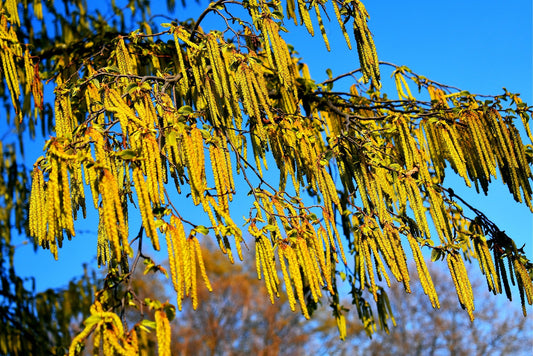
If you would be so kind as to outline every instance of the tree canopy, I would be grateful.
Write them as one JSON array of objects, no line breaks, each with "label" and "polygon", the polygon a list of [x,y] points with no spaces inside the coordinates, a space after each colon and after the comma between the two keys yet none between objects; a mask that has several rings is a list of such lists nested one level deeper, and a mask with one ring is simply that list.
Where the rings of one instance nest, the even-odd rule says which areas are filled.
[{"label": "tree canopy", "polygon": [[[6,105],[6,123],[17,139],[0,141],[4,159],[0,162],[2,283],[9,287],[18,281],[9,260],[14,251],[10,238],[13,227],[33,237],[36,246],[49,250],[57,260],[61,246],[76,236],[76,221],[85,217],[89,208],[98,212],[98,235],[94,242],[99,267],[108,269],[104,284],[94,292],[89,310],[72,308],[73,315],[90,315],[72,341],[69,354],[78,354],[89,340],[105,354],[137,354],[143,330],[155,329],[159,354],[170,354],[169,322],[188,297],[194,310],[200,305],[197,276],[212,290],[201,247],[212,238],[231,262],[243,258],[243,248],[255,251],[257,277],[263,281],[272,304],[284,294],[291,309],[311,318],[318,302],[328,301],[342,338],[346,337],[346,310],[340,302],[338,281],[348,282],[352,304],[369,335],[379,328],[388,330],[394,319],[384,284],[399,283],[409,293],[414,287],[408,270],[412,260],[423,290],[433,308],[440,308],[439,298],[423,254],[427,251],[433,261],[445,259],[461,306],[474,320],[474,297],[465,262],[475,260],[491,293],[512,296],[511,284],[516,286],[525,315],[527,304],[533,304],[532,265],[522,248],[472,204],[443,184],[445,176],[456,174],[465,185],[485,194],[496,177],[507,186],[511,197],[531,209],[533,148],[529,120],[533,110],[516,94],[480,95],[435,82],[406,68],[379,60],[368,21],[369,15],[361,1],[252,0],[248,1],[222,0],[210,3],[197,19],[159,24],[150,15],[149,1],[129,1],[122,7],[111,1],[112,14],[107,14],[81,0],[64,0],[61,6],[53,2],[5,0],[0,7],[0,68],[4,85],[0,86],[0,100]],[[347,45],[354,48],[354,70],[319,82],[312,79],[308,68],[282,36],[288,21],[305,27],[310,35],[320,32],[329,50],[325,21],[331,21],[343,32]],[[176,304],[155,299],[140,299],[131,289],[132,275],[142,259],[146,270],[167,273],[176,296]],[[43,154],[29,170],[18,158],[24,151],[24,142],[38,133],[48,137]],[[130,309],[153,309],[153,320],[145,319],[131,326],[121,317]],[[382,90],[380,69],[390,67],[398,100]],[[147,243],[168,258],[168,266],[159,266],[142,252]],[[14,345],[15,325],[7,322],[2,350]],[[205,18],[212,16],[222,19],[222,28],[203,28]],[[240,203],[248,206],[244,220],[231,212]],[[176,205],[177,196],[186,199],[191,206]],[[347,87],[338,83],[348,78],[354,78]],[[166,1],[171,11],[175,1]]]}]

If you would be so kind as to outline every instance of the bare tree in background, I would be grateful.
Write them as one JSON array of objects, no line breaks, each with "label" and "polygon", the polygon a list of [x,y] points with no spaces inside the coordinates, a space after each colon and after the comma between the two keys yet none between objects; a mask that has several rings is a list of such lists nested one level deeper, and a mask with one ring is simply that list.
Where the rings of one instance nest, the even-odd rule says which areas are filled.
[{"label": "bare tree in background", "polygon": [[[373,338],[362,350],[361,355],[455,355],[459,356],[488,355],[530,355],[533,348],[533,317],[524,318],[520,309],[505,299],[491,297],[480,275],[472,279],[475,302],[475,320],[471,323],[466,312],[458,305],[455,291],[449,288],[450,274],[438,268],[436,264],[432,264],[431,272],[440,300],[441,308],[435,311],[426,301],[427,297],[420,288],[413,289],[412,297],[409,297],[399,285],[394,284],[388,293],[393,308],[397,326],[391,329],[390,333],[376,333]],[[354,336],[347,342],[357,345],[361,340],[361,336]]]}]

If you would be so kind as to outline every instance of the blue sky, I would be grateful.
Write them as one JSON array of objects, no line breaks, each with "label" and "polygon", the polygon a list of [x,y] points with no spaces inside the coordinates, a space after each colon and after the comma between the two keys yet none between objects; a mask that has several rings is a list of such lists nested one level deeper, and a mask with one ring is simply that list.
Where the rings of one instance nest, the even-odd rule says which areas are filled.
[{"label": "blue sky", "polygon": [[[500,94],[505,86],[510,92],[520,92],[524,102],[533,103],[532,22],[532,2],[523,0],[507,2],[495,1],[374,1],[366,0],[365,4],[371,17],[370,28],[373,33],[380,60],[407,66],[417,73],[436,81],[458,87],[473,93]],[[63,286],[73,277],[81,275],[84,261],[94,266],[96,224],[94,218],[76,223],[80,233],[70,241],[66,241],[59,253],[59,261],[54,261],[49,251],[38,250],[35,254],[29,245],[18,247],[15,257],[17,272],[23,276],[35,276],[38,290]],[[452,180],[448,181],[457,193],[479,208],[521,245],[527,243],[526,251],[529,258],[533,260],[533,218],[528,208],[515,203],[505,187],[497,180],[490,189],[488,197],[480,196],[466,189],[456,189],[455,184],[462,184],[460,180]],[[287,41],[293,45],[310,68],[312,74],[318,82],[327,79],[325,69],[332,68],[334,76],[359,67],[356,51],[349,51],[336,22],[327,27],[332,51],[327,53],[319,32],[315,38],[310,38],[305,29],[300,28],[283,35]],[[181,20],[199,13],[197,6],[190,6]],[[206,31],[210,22],[208,18],[203,27]],[[390,96],[397,96],[391,89]]]}]

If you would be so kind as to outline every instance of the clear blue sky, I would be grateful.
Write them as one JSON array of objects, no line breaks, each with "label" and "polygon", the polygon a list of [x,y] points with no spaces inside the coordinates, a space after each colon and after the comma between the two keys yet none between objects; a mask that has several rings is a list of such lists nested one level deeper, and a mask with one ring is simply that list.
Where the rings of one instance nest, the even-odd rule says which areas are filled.
[{"label": "clear blue sky", "polygon": [[[513,92],[520,92],[524,101],[533,104],[532,15],[532,2],[524,0],[505,2],[492,0],[488,1],[374,1],[366,0],[365,4],[371,16],[370,27],[374,35],[379,59],[407,66],[417,73],[436,81],[455,86],[473,93],[500,94],[503,86]],[[59,253],[59,261],[54,261],[49,251],[40,250],[35,254],[29,245],[18,247],[15,257],[17,272],[23,276],[35,276],[38,290],[63,286],[73,277],[81,275],[83,261],[95,266],[96,227],[95,218],[77,222],[78,234],[72,241],[66,241]],[[497,181],[490,189],[488,198],[465,190],[453,189],[478,207],[521,245],[527,243],[527,256],[533,260],[533,217],[527,207],[514,203],[506,188]],[[312,74],[318,82],[327,79],[325,68],[331,68],[335,76],[358,67],[356,51],[348,51],[337,25],[333,24],[327,28],[333,52],[327,53],[320,34],[311,39],[303,27],[284,36],[289,43],[293,44],[311,70]],[[193,6],[186,9],[182,20],[200,12]],[[209,19],[203,25],[204,30],[208,29]]]}]

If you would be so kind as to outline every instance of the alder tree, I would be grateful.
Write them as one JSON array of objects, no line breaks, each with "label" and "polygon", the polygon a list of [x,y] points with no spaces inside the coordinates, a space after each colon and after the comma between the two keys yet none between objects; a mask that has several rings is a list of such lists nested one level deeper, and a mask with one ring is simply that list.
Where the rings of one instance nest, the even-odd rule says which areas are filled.
[{"label": "alder tree", "polygon": [[[462,309],[474,320],[474,297],[464,261],[475,261],[492,293],[511,295],[516,287],[525,314],[527,304],[533,304],[532,265],[522,249],[474,205],[443,184],[446,175],[459,175],[466,186],[485,194],[496,177],[507,186],[511,197],[532,209],[532,136],[528,122],[533,108],[522,102],[518,94],[478,95],[433,81],[404,67],[379,61],[368,22],[369,16],[362,1],[250,0],[220,0],[210,3],[196,20],[157,22],[162,17],[150,17],[149,1],[111,2],[112,16],[91,8],[82,0],[57,2],[5,0],[0,7],[0,57],[7,122],[18,135],[20,143],[3,146],[5,153],[21,150],[23,137],[36,137],[38,128],[46,138],[44,153],[31,168],[31,191],[27,197],[21,181],[19,189],[2,182],[12,192],[3,219],[15,219],[20,229],[25,222],[24,203],[29,200],[27,233],[58,260],[60,247],[76,236],[76,221],[83,220],[89,208],[98,212],[98,234],[93,239],[99,267],[108,271],[104,284],[95,294],[88,317],[70,345],[69,354],[79,354],[88,343],[105,354],[137,354],[147,331],[156,332],[159,355],[170,355],[170,322],[188,297],[194,310],[199,306],[198,288],[212,289],[200,246],[213,239],[231,262],[242,259],[244,249],[255,251],[257,277],[263,281],[272,304],[282,295],[292,310],[310,319],[317,302],[329,303],[342,340],[345,336],[346,309],[341,306],[338,285],[342,279],[349,285],[353,308],[370,335],[376,328],[389,329],[393,318],[385,286],[399,282],[407,292],[420,287],[410,282],[408,265],[412,259],[429,304],[439,309],[439,299],[423,255],[446,262]],[[329,51],[325,26],[339,28],[353,52],[353,71],[318,82],[312,79],[308,68],[282,36],[288,22],[305,27],[310,35],[322,36]],[[130,287],[133,273],[143,260],[146,271],[167,272],[177,300],[171,302],[140,298]],[[397,93],[387,95],[382,89],[379,71],[391,66]],[[138,309],[140,321],[134,325],[123,322],[126,309]],[[142,251],[149,244],[168,265],[158,265]],[[231,212],[242,202],[249,205],[244,219]],[[223,28],[203,27],[212,16],[222,20]],[[146,309],[153,310],[153,319],[143,317]],[[141,19],[132,30],[130,17]],[[349,86],[337,83],[354,77]],[[53,86],[53,98],[43,93]],[[142,226],[131,223],[140,217]]]}]

